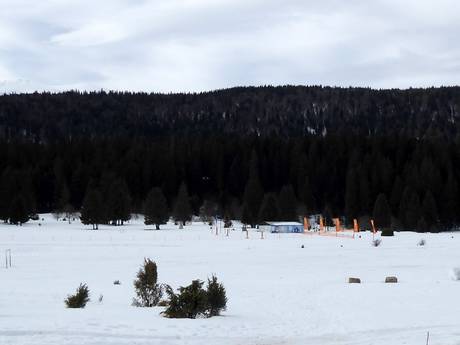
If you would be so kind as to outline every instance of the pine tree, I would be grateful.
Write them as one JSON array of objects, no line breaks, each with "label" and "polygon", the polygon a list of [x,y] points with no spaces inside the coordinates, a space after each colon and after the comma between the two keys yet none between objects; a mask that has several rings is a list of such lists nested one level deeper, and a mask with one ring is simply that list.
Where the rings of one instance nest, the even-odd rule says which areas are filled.
[{"label": "pine tree", "polygon": [[422,216],[427,225],[427,228],[431,231],[437,231],[438,227],[438,213],[437,209],[436,202],[431,192],[431,191],[428,190],[425,195],[422,205]]},{"label": "pine tree", "polygon": [[155,224],[157,230],[159,230],[161,224],[166,224],[169,219],[169,212],[166,199],[161,189],[157,187],[152,189],[147,196],[144,206],[144,224],[149,225]]},{"label": "pine tree", "polygon": [[264,196],[258,216],[259,220],[264,221],[271,221],[278,220],[279,218],[279,210],[277,200],[275,194],[271,193],[268,193],[264,195]]},{"label": "pine tree", "polygon": [[205,200],[199,210],[200,214],[200,218],[203,223],[208,223],[206,224],[212,225],[216,216],[218,213],[218,204],[210,200]]},{"label": "pine tree", "polygon": [[243,201],[242,222],[245,224],[249,224],[253,227],[255,227],[258,221],[258,213],[259,209],[263,196],[263,189],[260,183],[258,176],[254,172],[247,182],[244,194]]},{"label": "pine tree", "polygon": [[313,190],[310,183],[310,179],[308,175],[306,175],[302,186],[300,191],[299,192],[299,197],[301,201],[305,204],[306,212],[312,214],[316,212],[317,211],[317,207],[315,198],[313,194]]},{"label": "pine tree", "polygon": [[421,208],[420,205],[420,200],[418,195],[417,192],[413,191],[410,197],[410,200],[408,205],[407,206],[405,216],[405,225],[408,229],[412,230],[416,230],[417,229],[417,225],[420,219]]},{"label": "pine tree", "polygon": [[332,211],[329,205],[330,204],[326,204],[322,213],[322,214],[324,221],[324,226],[329,227],[329,226],[333,226],[333,216]]},{"label": "pine tree", "polygon": [[192,212],[186,184],[184,182],[181,184],[176,200],[173,215],[174,220],[180,224],[179,228],[182,229],[186,222],[191,220],[192,216]]},{"label": "pine tree", "polygon": [[359,177],[359,198],[361,206],[361,212],[359,212],[363,215],[369,215],[371,211],[371,187],[369,183],[369,177],[368,179],[367,169],[363,168],[360,170]]},{"label": "pine tree", "polygon": [[152,307],[157,305],[160,301],[163,295],[164,289],[163,285],[158,284],[158,276],[157,267],[156,263],[149,259],[144,258],[143,266],[139,270],[137,274],[137,278],[134,282],[134,285],[137,298],[133,299],[133,305],[140,307]]},{"label": "pine tree", "polygon": [[391,228],[391,211],[386,198],[385,194],[381,193],[378,196],[374,205],[373,213],[373,217],[374,221],[376,227],[382,231],[382,236],[393,236],[393,231]]},{"label": "pine tree", "polygon": [[11,168],[6,168],[3,172],[1,176],[0,185],[0,217],[4,222],[8,222],[10,218],[11,201],[10,199],[14,192],[14,187],[15,189],[13,174]]},{"label": "pine tree", "polygon": [[392,189],[390,201],[390,206],[393,212],[397,215],[399,210],[399,206],[401,199],[403,191],[403,184],[402,179],[398,176],[397,176]]},{"label": "pine tree", "polygon": [[406,186],[403,191],[399,204],[399,206],[398,211],[399,209],[398,216],[399,220],[405,229],[409,229],[409,227],[407,217],[407,213],[410,206],[409,205],[411,201],[412,194],[414,193],[411,187],[407,186]]},{"label": "pine tree", "polygon": [[345,214],[348,224],[352,223],[353,219],[358,218],[360,209],[359,200],[359,182],[356,171],[351,166],[348,171],[346,180],[345,201]]},{"label": "pine tree", "polygon": [[442,195],[441,199],[443,207],[440,209],[444,223],[449,226],[453,226],[458,220],[457,212],[459,206],[458,195],[458,184],[456,179],[452,170],[449,170],[447,180],[444,186]]},{"label": "pine tree", "polygon": [[219,283],[216,276],[213,275],[208,281],[206,292],[207,296],[207,316],[209,317],[216,316],[220,315],[221,311],[226,310],[227,299],[226,294],[226,290],[222,283]]},{"label": "pine tree", "polygon": [[9,214],[10,218],[9,219],[10,223],[20,225],[27,222],[29,219],[29,212],[28,214],[26,203],[24,199],[21,195],[19,195],[14,198],[11,204]]},{"label": "pine tree", "polygon": [[281,190],[279,194],[278,203],[279,208],[280,212],[280,219],[287,220],[296,220],[297,216],[297,202],[295,194],[292,185],[285,185]]},{"label": "pine tree", "polygon": [[124,221],[128,221],[131,217],[131,200],[130,193],[125,181],[121,179],[115,179],[111,185],[108,192],[106,194],[107,212],[107,216],[110,221],[115,225],[123,225]]},{"label": "pine tree", "polygon": [[99,224],[103,223],[105,218],[104,211],[103,202],[101,193],[97,190],[93,189],[89,187],[85,196],[82,207],[81,212],[81,222],[86,225],[91,224],[93,229],[93,230],[97,230]]}]

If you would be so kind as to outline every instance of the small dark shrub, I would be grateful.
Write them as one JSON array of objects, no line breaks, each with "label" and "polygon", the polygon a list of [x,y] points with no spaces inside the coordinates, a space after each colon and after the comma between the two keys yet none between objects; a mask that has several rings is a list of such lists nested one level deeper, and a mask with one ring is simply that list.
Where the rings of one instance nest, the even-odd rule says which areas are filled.
[{"label": "small dark shrub", "polygon": [[207,295],[207,300],[208,308],[207,312],[209,317],[216,316],[220,315],[221,311],[226,309],[227,300],[225,287],[220,283],[218,282],[217,277],[213,275],[208,281],[206,293]]},{"label": "small dark shrub", "polygon": [[389,228],[386,228],[382,230],[381,235],[382,236],[394,236],[394,232],[393,229]]},{"label": "small dark shrub", "polygon": [[177,295],[169,286],[166,290],[169,297],[169,306],[163,313],[166,317],[173,318],[187,318],[194,319],[198,316],[202,316],[206,315],[208,305],[207,300],[207,292],[202,288],[203,282],[199,280],[195,280],[188,286],[178,288],[179,292]]},{"label": "small dark shrub", "polygon": [[70,295],[65,299],[65,303],[68,308],[84,308],[89,300],[89,290],[86,284],[80,284],[76,291],[75,295]]},{"label": "small dark shrub", "polygon": [[418,246],[424,246],[426,243],[425,239],[421,239],[418,243]]},{"label": "small dark shrub", "polygon": [[372,241],[372,246],[376,247],[380,246],[380,245],[382,241],[380,239],[376,239]]},{"label": "small dark shrub", "polygon": [[140,307],[151,307],[156,306],[163,296],[164,286],[157,283],[158,276],[157,271],[157,264],[149,259],[144,259],[143,267],[139,270],[137,274],[137,278],[134,282],[135,291],[137,296],[138,297],[133,299],[133,305]]},{"label": "small dark shrub", "polygon": [[118,280],[116,280],[112,283],[115,285],[121,285],[121,282]]}]

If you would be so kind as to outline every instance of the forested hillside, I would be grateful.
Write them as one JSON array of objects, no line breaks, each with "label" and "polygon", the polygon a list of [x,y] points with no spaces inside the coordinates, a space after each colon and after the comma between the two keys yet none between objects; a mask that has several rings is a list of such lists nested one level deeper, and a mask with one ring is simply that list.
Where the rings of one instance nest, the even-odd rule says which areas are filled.
[{"label": "forested hillside", "polygon": [[380,91],[354,88],[298,87],[279,87],[237,88],[198,94],[86,93],[69,92],[57,94],[42,93],[0,96],[0,218],[15,223],[24,221],[35,212],[80,209],[87,194],[96,191],[103,204],[101,222],[126,220],[130,212],[142,212],[147,195],[153,187],[160,187],[173,214],[179,187],[183,183],[192,212],[242,218],[249,225],[265,219],[294,219],[299,215],[322,212],[326,217],[345,216],[347,220],[373,215],[376,198],[382,193],[390,209],[393,225],[399,229],[442,230],[455,226],[459,220],[460,143],[459,139],[460,87]]}]

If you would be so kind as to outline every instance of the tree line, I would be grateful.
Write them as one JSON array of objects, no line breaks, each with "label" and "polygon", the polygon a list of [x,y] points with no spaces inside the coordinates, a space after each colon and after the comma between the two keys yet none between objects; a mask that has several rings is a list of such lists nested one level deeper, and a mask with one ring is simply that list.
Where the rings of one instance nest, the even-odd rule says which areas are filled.
[{"label": "tree line", "polygon": [[275,136],[197,135],[168,135],[149,138],[88,138],[52,143],[31,142],[21,139],[0,141],[0,219],[12,223],[23,223],[39,212],[65,212],[81,211],[82,220],[89,224],[122,224],[130,218],[131,213],[145,213],[147,222],[160,225],[171,216],[180,223],[189,220],[193,214],[208,220],[215,216],[231,219],[241,219],[244,223],[254,225],[265,220],[296,220],[299,216],[322,213],[328,223],[334,217],[343,217],[349,225],[355,217],[365,224],[367,219],[373,216],[379,198],[392,225],[399,229],[430,231],[450,229],[457,226],[460,202],[458,183],[460,158],[459,143],[452,140],[433,138],[418,139],[401,136],[373,136],[335,135],[282,138]]}]

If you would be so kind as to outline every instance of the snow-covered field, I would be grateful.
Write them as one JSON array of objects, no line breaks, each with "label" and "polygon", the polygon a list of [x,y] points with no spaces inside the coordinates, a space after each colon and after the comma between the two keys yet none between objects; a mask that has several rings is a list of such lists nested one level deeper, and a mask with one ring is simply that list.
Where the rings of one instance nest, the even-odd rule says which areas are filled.
[{"label": "snow-covered field", "polygon": [[[453,281],[448,271],[460,265],[460,234],[430,234],[396,233],[394,238],[384,238],[380,247],[372,247],[370,233],[362,233],[362,238],[355,239],[312,236],[300,234],[265,234],[263,241],[258,233],[251,233],[248,240],[240,230],[215,236],[206,225],[197,223],[180,230],[170,223],[160,231],[146,231],[141,219],[119,228],[104,226],[97,232],[76,222],[70,225],[45,214],[41,228],[35,221],[20,227],[0,225],[0,344],[82,345],[87,344],[232,344],[251,345],[312,344],[397,344],[424,345],[429,330],[431,345],[460,345],[460,281]],[[157,261],[160,281],[176,287],[187,284],[197,278],[204,280],[214,272],[224,284],[229,299],[228,310],[220,317],[192,320],[174,320],[160,317],[161,308],[137,308],[131,306],[134,291],[132,282],[145,256]],[[84,310],[66,309],[63,300],[69,293],[73,293],[80,282],[87,282],[91,292],[91,301]],[[4,255],[6,249],[11,249],[13,267],[6,269]],[[397,284],[384,284],[384,278],[394,274],[401,281]],[[362,284],[347,284],[348,277],[361,277]],[[416,246],[421,237],[426,239],[426,246]],[[118,278],[122,285],[112,285]],[[97,301],[102,293],[102,302]]]}]

